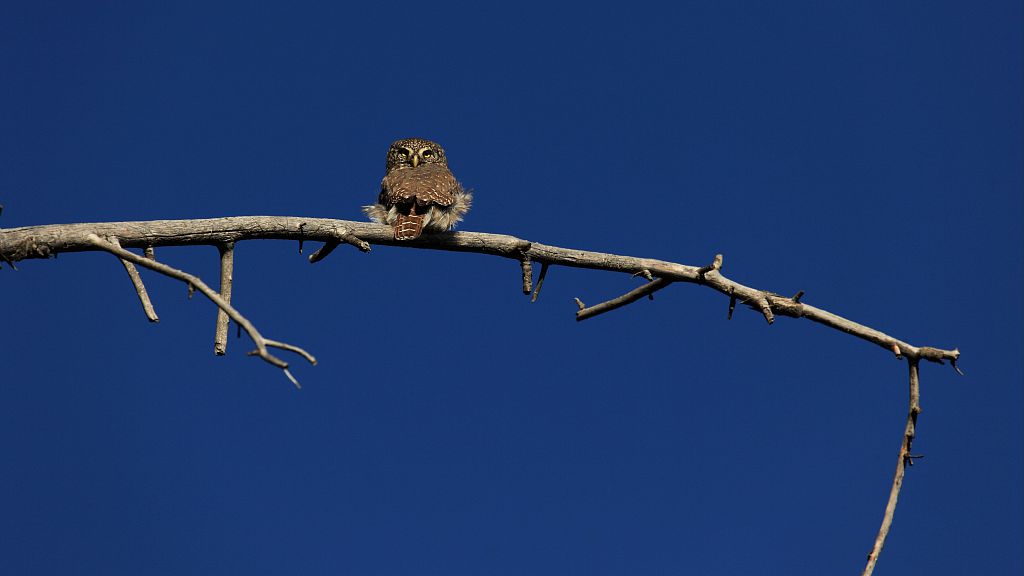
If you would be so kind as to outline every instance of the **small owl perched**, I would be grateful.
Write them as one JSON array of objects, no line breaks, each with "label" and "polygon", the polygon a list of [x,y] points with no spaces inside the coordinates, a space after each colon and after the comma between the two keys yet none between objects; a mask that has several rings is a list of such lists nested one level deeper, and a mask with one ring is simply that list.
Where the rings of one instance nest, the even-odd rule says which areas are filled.
[{"label": "small owl perched", "polygon": [[377,204],[363,207],[364,212],[373,220],[393,226],[395,240],[410,240],[419,237],[423,231],[449,231],[471,207],[472,196],[462,188],[449,169],[443,148],[438,143],[416,138],[397,140],[391,145],[386,158],[386,173],[382,181]]}]

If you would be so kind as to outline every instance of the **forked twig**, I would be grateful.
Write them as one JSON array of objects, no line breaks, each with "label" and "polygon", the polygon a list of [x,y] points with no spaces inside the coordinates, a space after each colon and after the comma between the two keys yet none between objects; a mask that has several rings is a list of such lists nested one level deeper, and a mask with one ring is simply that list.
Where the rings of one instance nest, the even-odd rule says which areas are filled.
[{"label": "forked twig", "polygon": [[[326,241],[324,245],[308,257],[310,263],[315,263],[324,259],[338,247],[342,241],[356,247],[363,252],[369,252],[371,248],[370,244],[354,235],[347,228],[338,228],[332,231],[334,238]],[[301,227],[305,226],[304,222]]]},{"label": "forked twig", "polygon": [[[184,282],[200,292],[226,313],[233,320],[247,332],[256,346],[256,350],[251,353],[284,371],[286,376],[298,387],[302,387],[288,371],[288,363],[273,355],[267,350],[268,342],[248,319],[240,313],[200,279],[195,276],[161,263],[144,258],[102,239],[95,234],[89,233],[87,239],[92,245],[109,252],[120,258]],[[275,346],[298,353],[315,365],[315,358],[300,348],[273,341]]]},{"label": "forked twig", "polygon": [[285,239],[322,241],[326,244],[309,259],[314,262],[324,257],[342,241],[368,251],[370,243],[420,249],[472,252],[541,263],[542,268],[531,298],[536,301],[550,265],[643,274],[650,282],[622,296],[589,308],[576,297],[578,320],[621,307],[674,282],[698,284],[722,293],[729,299],[728,318],[732,316],[738,301],[762,313],[769,324],[777,317],[802,318],[872,343],[910,363],[910,411],[893,485],[881,527],[864,573],[871,574],[890,527],[906,468],[917,457],[910,453],[919,406],[918,366],[921,360],[942,364],[947,361],[962,375],[958,363],[960,351],[913,345],[882,332],[802,301],[803,290],[789,297],[743,285],[721,274],[722,256],[718,256],[708,265],[698,267],[673,262],[537,244],[509,235],[474,232],[459,232],[429,235],[411,243],[395,240],[392,228],[378,224],[331,219],[272,216],[247,216],[208,219],[62,224],[0,229],[0,260],[11,265],[26,258],[50,258],[60,253],[103,249],[125,260],[180,280],[202,292],[252,337],[258,348],[253,354],[278,367],[294,382],[286,363],[267,352],[267,346],[290,350],[315,363],[315,359],[300,348],[262,338],[249,321],[194,276],[138,256],[100,238],[117,237],[127,247],[145,248],[151,260],[153,246],[182,245],[217,245],[244,240]]}]

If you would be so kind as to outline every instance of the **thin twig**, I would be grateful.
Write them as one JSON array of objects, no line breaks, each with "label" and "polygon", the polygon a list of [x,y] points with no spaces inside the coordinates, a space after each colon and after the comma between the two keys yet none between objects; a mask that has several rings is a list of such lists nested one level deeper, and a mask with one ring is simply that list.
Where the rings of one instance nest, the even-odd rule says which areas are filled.
[{"label": "thin twig", "polygon": [[319,249],[309,256],[309,263],[315,263],[327,257],[342,242],[348,243],[363,252],[369,252],[371,248],[370,244],[353,234],[346,228],[341,227],[334,230],[333,238],[329,240]]},{"label": "thin twig", "polygon": [[539,274],[533,294],[531,298],[531,303],[536,301],[539,296],[540,291],[546,276],[549,266],[548,262],[543,262],[541,268],[540,274]]},{"label": "thin twig", "polygon": [[[158,262],[152,261],[128,251],[102,239],[95,234],[88,234],[87,239],[93,246],[107,251],[118,257],[184,282],[198,290],[226,313],[233,320],[247,332],[257,348],[250,354],[258,356],[267,362],[283,370],[288,368],[288,363],[273,355],[267,349],[267,341],[249,320],[240,313],[201,280],[195,276]],[[303,350],[300,354],[308,359],[313,357]],[[286,376],[298,386],[298,384],[290,374],[286,372]],[[297,351],[302,350],[297,347],[292,347],[288,350]]]},{"label": "thin twig", "polygon": [[266,346],[286,350],[303,356],[310,364],[314,365],[318,364],[316,358],[303,349],[293,345],[269,339],[264,340]]},{"label": "thin twig", "polygon": [[[650,270],[644,269],[633,274],[633,277],[641,276],[650,282],[655,279]],[[654,296],[653,291],[647,294],[648,299],[652,301],[654,300]]]},{"label": "thin twig", "polygon": [[17,267],[12,260],[7,257],[6,255],[2,254],[0,254],[0,259],[1,259],[5,262],[11,267],[13,271],[18,271]]},{"label": "thin twig", "polygon": [[716,254],[711,264],[700,267],[697,272],[702,281],[708,272],[720,270],[722,266],[724,258],[722,254]]},{"label": "thin twig", "polygon": [[910,454],[912,443],[916,434],[917,417],[921,411],[918,366],[918,360],[911,358],[909,362],[909,406],[908,415],[895,473],[881,526],[871,551],[868,556],[867,563],[862,576],[870,576],[881,552],[892,523],[897,502],[903,482],[907,465],[912,465],[913,458],[920,458]]},{"label": "thin twig", "polygon": [[[333,240],[328,240],[324,245],[309,256],[308,259],[310,263],[315,263],[321,261],[334,251],[340,244],[340,242]],[[300,246],[300,253],[301,251],[301,244]]]},{"label": "thin twig", "polygon": [[773,324],[775,318],[769,301],[767,295],[755,300],[758,308],[759,309],[769,325]]},{"label": "thin twig", "polygon": [[[122,258],[120,260],[124,267],[128,275],[137,294],[145,314],[148,320],[153,323],[159,322],[159,318],[155,311],[144,284],[134,264]],[[116,237],[111,237],[107,240],[116,247],[121,248],[120,244]]]},{"label": "thin twig", "polygon": [[576,321],[581,321],[594,316],[613,310],[631,303],[643,297],[659,290],[672,283],[672,281],[664,278],[657,278],[652,281],[645,284],[621,296],[590,307],[584,307],[577,311],[576,316]]},{"label": "thin twig", "polygon": [[[230,304],[232,295],[233,283],[234,242],[229,242],[218,245],[220,257],[220,297]],[[215,342],[214,351],[216,355],[225,355],[228,337],[229,319],[226,312],[218,307],[215,332]]]},{"label": "thin twig", "polygon": [[523,294],[530,295],[532,291],[532,263],[530,257],[524,253],[520,260],[520,263],[522,275],[522,286]]}]

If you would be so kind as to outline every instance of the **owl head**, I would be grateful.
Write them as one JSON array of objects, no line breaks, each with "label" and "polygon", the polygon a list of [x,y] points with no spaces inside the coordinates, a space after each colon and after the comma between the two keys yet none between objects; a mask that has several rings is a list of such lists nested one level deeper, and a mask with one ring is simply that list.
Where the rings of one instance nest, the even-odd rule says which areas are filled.
[{"label": "owl head", "polygon": [[386,172],[390,173],[394,169],[414,168],[422,164],[440,164],[446,166],[447,162],[443,148],[435,142],[418,138],[399,139],[390,145],[386,160]]}]

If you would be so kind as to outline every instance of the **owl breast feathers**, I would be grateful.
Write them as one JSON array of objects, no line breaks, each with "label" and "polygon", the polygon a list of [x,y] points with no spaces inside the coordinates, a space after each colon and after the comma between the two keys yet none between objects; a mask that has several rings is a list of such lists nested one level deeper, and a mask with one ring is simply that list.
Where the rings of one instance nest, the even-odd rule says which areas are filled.
[{"label": "owl breast feathers", "polygon": [[448,168],[443,149],[436,143],[420,139],[405,139],[394,142],[388,152],[385,175],[382,181],[377,205],[365,206],[363,210],[372,220],[393,226],[395,240],[410,240],[419,237],[423,231],[449,231],[471,207],[472,195],[465,191]]}]

